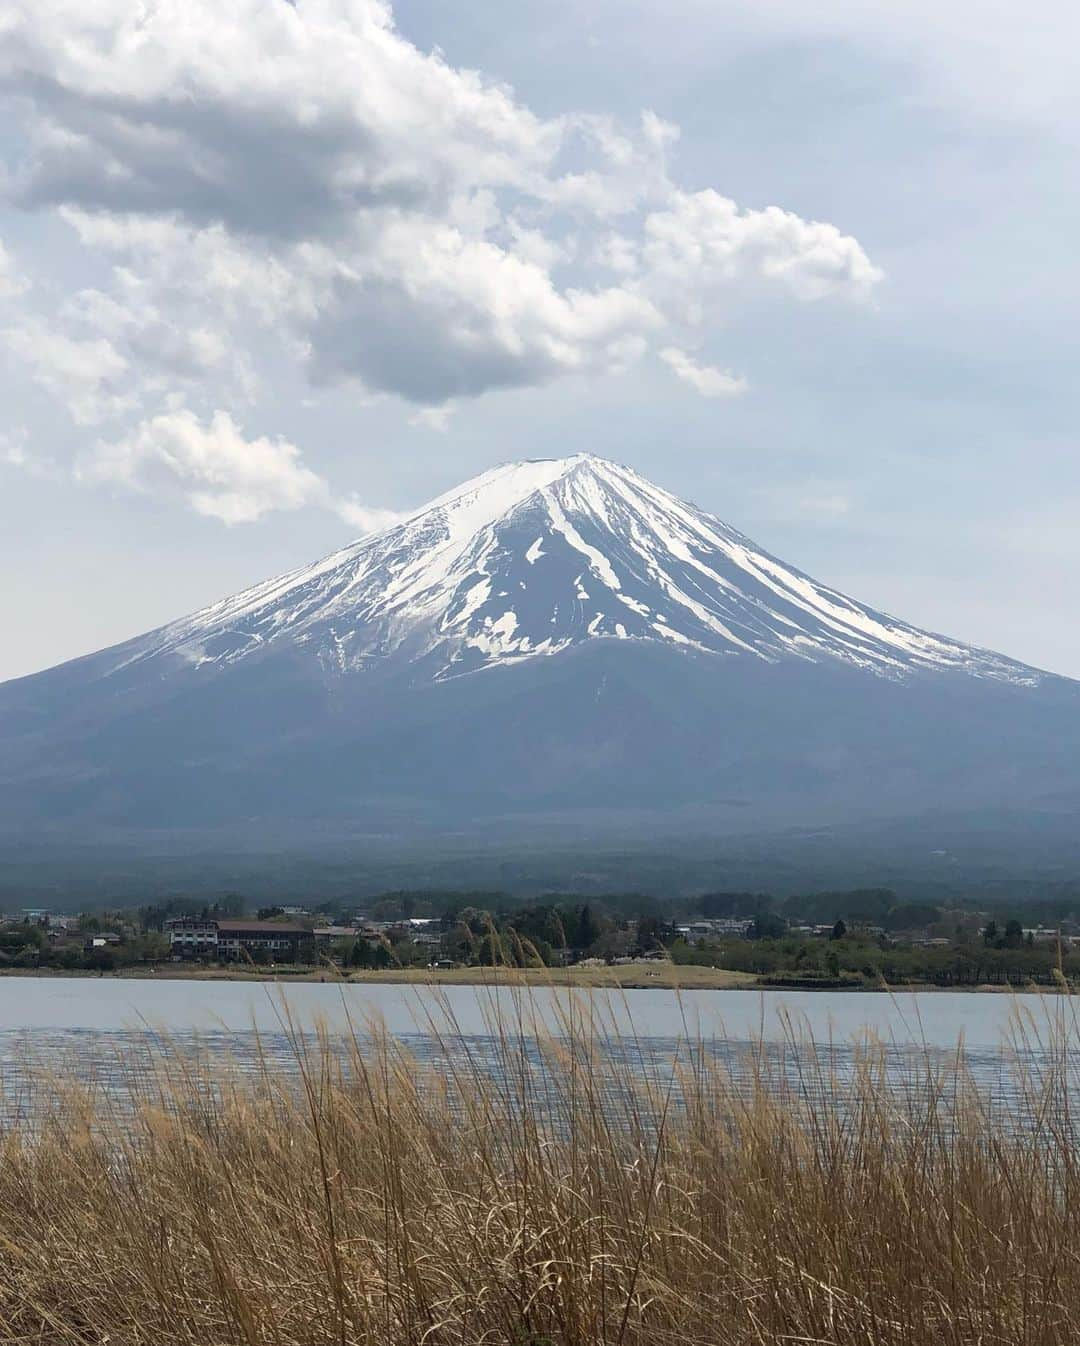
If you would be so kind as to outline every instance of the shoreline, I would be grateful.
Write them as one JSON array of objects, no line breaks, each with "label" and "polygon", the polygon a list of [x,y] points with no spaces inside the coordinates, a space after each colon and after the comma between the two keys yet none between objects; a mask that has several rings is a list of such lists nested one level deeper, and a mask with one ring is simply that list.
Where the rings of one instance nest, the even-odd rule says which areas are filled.
[{"label": "shoreline", "polygon": [[902,994],[907,993],[1019,994],[1070,995],[1072,988],[1059,986],[982,984],[975,986],[943,986],[922,981],[893,985],[782,985],[756,974],[684,964],[658,963],[579,968],[507,969],[467,967],[455,969],[397,968],[340,973],[326,968],[258,968],[242,966],[197,966],[174,964],[124,968],[105,973],[82,969],[34,968],[0,968],[0,977],[22,977],[91,980],[135,980],[346,985],[481,986],[499,985],[621,990],[752,990],[764,993]]}]

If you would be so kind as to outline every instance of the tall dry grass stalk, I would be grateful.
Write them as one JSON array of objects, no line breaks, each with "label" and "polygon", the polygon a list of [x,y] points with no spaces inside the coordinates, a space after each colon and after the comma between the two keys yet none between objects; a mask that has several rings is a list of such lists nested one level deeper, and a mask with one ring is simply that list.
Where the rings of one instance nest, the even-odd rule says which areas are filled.
[{"label": "tall dry grass stalk", "polygon": [[362,1025],[348,1038],[300,1031],[282,1010],[295,1067],[285,1073],[268,1053],[244,1074],[177,1055],[152,1075],[139,1074],[123,1107],[90,1086],[52,1087],[32,1124],[8,1128],[0,1149],[0,1340],[5,1342],[294,1346],[475,1346],[858,1343],[898,1346],[1037,1346],[1080,1341],[1080,1178],[1067,1053],[1048,1051],[1046,1075],[1016,1078],[1025,1124],[987,1106],[959,1060],[942,1064],[929,1055],[903,1088],[886,1082],[886,1052],[870,1045],[843,1077],[793,1035],[786,1062],[759,1050],[738,1080],[688,1043],[671,1069],[641,1072],[630,1044],[613,1063],[605,1017],[594,998],[566,996],[555,1021],[535,1022],[529,997],[492,1011],[491,1040],[482,1050],[457,1032],[446,1004],[424,1010],[445,1048],[443,1069],[419,1065],[377,1026]]}]

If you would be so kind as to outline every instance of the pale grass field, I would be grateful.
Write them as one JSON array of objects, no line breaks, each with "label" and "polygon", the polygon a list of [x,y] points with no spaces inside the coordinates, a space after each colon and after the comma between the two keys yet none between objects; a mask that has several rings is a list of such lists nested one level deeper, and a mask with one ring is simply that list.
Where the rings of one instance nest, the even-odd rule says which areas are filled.
[{"label": "pale grass field", "polygon": [[835,1078],[794,1031],[789,1044],[802,1074],[782,1073],[764,1052],[749,1060],[750,1088],[684,1050],[672,1068],[649,1077],[604,1055],[605,1009],[586,994],[564,1003],[554,1034],[530,1020],[529,996],[489,1021],[495,1059],[457,1039],[449,1005],[428,996],[429,1027],[445,1040],[449,1073],[419,1065],[373,1024],[347,1041],[299,1033],[282,1008],[297,1067],[284,1073],[267,1055],[253,1075],[175,1061],[136,1081],[130,1109],[59,1071],[40,1087],[38,1122],[6,1130],[0,1146],[0,1341],[65,1346],[424,1346],[695,1346],[809,1346],[1046,1346],[1080,1342],[1080,1156],[1072,1113],[1075,1084],[1063,1027],[1041,1081],[1020,1073],[1014,1114],[989,1111],[959,1062],[927,1057],[905,1090],[884,1087],[884,1054],[870,1046],[851,1077]]},{"label": "pale grass field", "polygon": [[[163,963],[151,968],[130,967],[106,975],[111,979],[202,980],[309,982],[335,982],[344,980],[356,984],[401,984],[436,987],[511,984],[574,986],[586,988],[633,989],[648,987],[675,989],[746,989],[759,985],[755,974],[690,965],[677,965],[665,960],[647,960],[619,966],[509,969],[498,967],[465,967],[446,969],[419,967],[395,967],[344,972],[332,964],[314,968],[276,969],[250,965],[208,966],[200,964]],[[99,973],[27,969],[7,969],[0,975],[98,978]]]},{"label": "pale grass field", "polygon": [[647,987],[675,989],[743,989],[757,986],[758,980],[754,974],[692,965],[677,965],[667,960],[647,960],[624,965],[513,969],[466,967],[451,969],[392,969],[352,973],[348,980],[364,982],[401,982],[430,985],[462,985],[524,983],[529,985],[632,989]]}]

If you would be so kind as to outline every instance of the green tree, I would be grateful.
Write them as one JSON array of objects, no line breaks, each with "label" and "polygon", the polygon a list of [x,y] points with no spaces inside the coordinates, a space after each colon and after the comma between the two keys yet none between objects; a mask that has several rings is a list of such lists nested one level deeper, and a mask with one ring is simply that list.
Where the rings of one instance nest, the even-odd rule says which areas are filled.
[{"label": "green tree", "polygon": [[587,950],[599,939],[602,933],[602,927],[599,921],[595,917],[589,904],[584,904],[578,911],[578,919],[574,943],[577,948]]},{"label": "green tree", "polygon": [[752,940],[768,940],[781,938],[787,931],[787,922],[781,917],[769,911],[760,911],[754,918],[747,932],[747,937]]},{"label": "green tree", "polygon": [[674,939],[676,933],[673,925],[655,916],[642,916],[638,921],[636,932],[637,948],[644,953],[651,952],[664,947],[670,940]]},{"label": "green tree", "polygon": [[934,904],[913,902],[899,904],[891,908],[884,919],[886,930],[911,930],[922,929],[939,921],[942,915],[941,909]]}]

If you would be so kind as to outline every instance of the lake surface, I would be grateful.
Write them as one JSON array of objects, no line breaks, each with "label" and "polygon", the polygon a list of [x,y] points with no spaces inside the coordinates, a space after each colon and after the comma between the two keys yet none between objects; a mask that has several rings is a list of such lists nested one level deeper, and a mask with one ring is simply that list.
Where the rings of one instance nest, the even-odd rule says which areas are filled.
[{"label": "lake surface", "polygon": [[[375,1022],[406,1045],[414,1056],[441,1069],[459,1052],[499,1070],[499,1030],[534,1038],[539,1028],[559,1033],[571,1013],[578,1023],[589,1022],[610,1057],[646,1074],[664,1074],[676,1059],[685,1064],[697,1053],[723,1064],[734,1078],[752,1082],[751,1046],[788,1080],[812,1053],[840,1078],[851,1071],[868,1040],[885,1043],[888,1078],[898,1089],[918,1084],[930,1059],[946,1065],[960,1048],[969,1072],[990,1101],[1015,1110],[1020,1100],[1013,1064],[1017,1055],[1038,1072],[1049,1039],[1066,1044],[1071,1074],[1080,1079],[1079,1001],[1067,997],[939,992],[896,994],[842,992],[630,990],[623,992],[454,986],[433,990],[413,985],[244,983],[219,981],[0,977],[0,1121],[31,1117],[62,1078],[90,1081],[119,1096],[128,1092],[139,1073],[164,1058],[191,1052],[219,1058],[235,1070],[256,1069],[260,1054],[284,1074],[297,1070],[291,1031],[324,1027],[328,1033],[365,1035]],[[541,1052],[532,1059],[543,1070]]]},{"label": "lake surface", "polygon": [[701,1036],[736,1041],[784,1041],[793,1021],[820,1044],[849,1042],[869,1032],[898,1045],[953,1049],[962,1041],[971,1051],[995,1050],[1002,1045],[1018,1015],[1043,1029],[1054,1023],[1077,1026],[1076,1001],[1066,997],[1025,994],[750,991],[740,990],[676,992],[657,988],[611,992],[452,986],[433,991],[413,985],[370,984],[266,983],[153,979],[0,977],[0,1035],[90,1031],[110,1034],[203,1033],[242,1035],[256,1029],[269,1033],[280,1029],[283,1000],[299,1025],[310,1028],[321,1022],[342,1032],[378,1017],[392,1034],[410,1037],[429,1030],[428,1017],[451,1015],[463,1034],[485,1034],[495,1014],[509,1021],[520,1013],[556,1025],[559,1007],[589,1005],[618,1032],[646,1040]]}]

